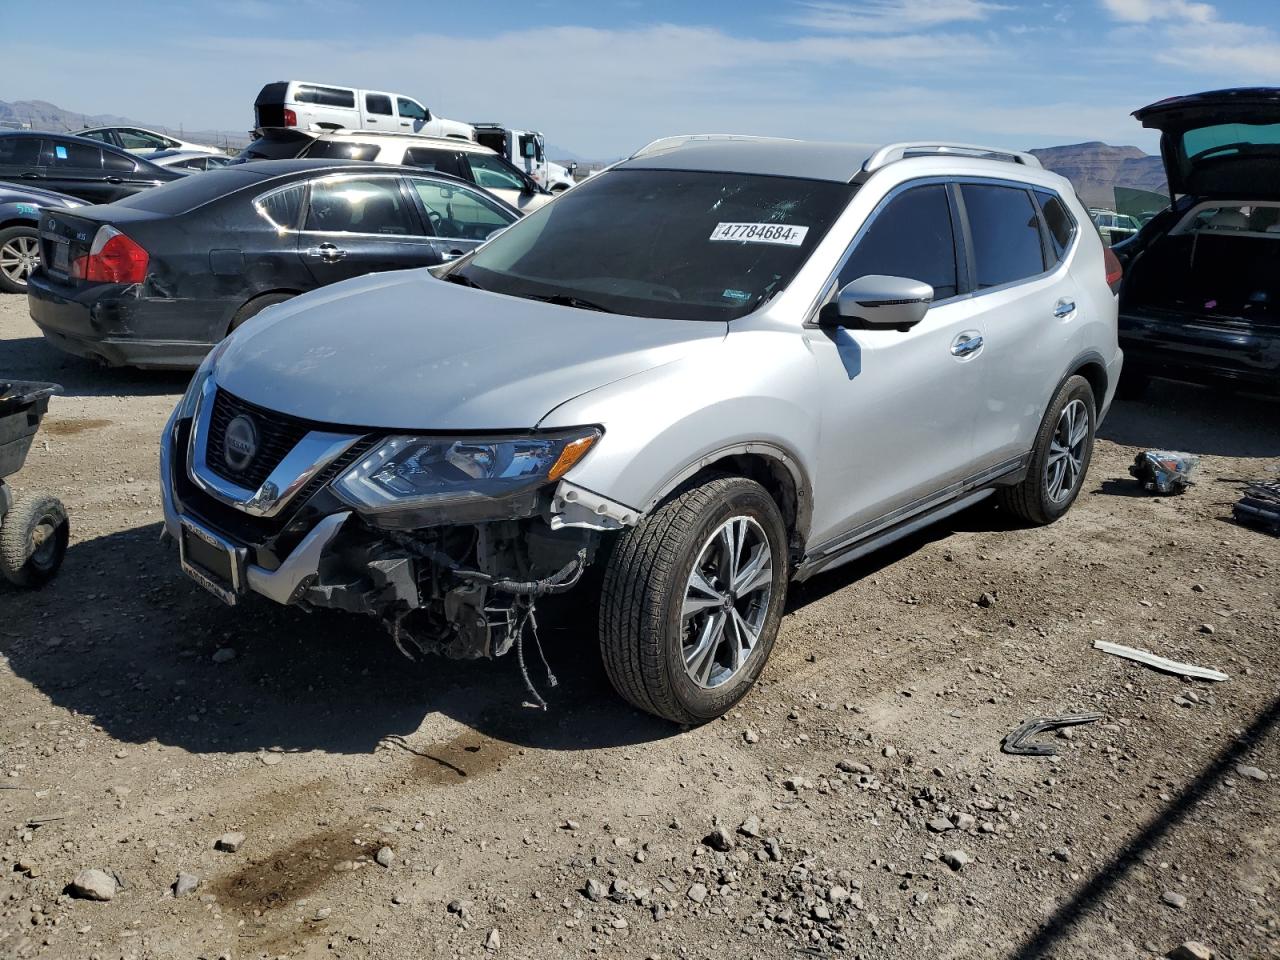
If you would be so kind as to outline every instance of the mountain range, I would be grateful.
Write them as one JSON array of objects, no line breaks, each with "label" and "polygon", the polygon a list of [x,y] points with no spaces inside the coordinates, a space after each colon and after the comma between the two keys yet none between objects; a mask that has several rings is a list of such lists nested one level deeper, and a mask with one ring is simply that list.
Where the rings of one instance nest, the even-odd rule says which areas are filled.
[{"label": "mountain range", "polygon": [[[1045,167],[1068,178],[1083,201],[1089,206],[1112,207],[1116,204],[1114,189],[1119,187],[1159,194],[1167,193],[1164,170],[1159,157],[1146,154],[1136,146],[1114,146],[1095,141],[1030,150]],[[0,128],[23,126],[28,128],[71,132],[93,126],[122,125],[140,126],[168,133],[179,138],[233,148],[243,147],[249,140],[248,132],[175,128],[109,114],[88,115],[73,112],[44,101],[0,101]],[[548,153],[557,161],[582,160],[580,156],[564,148],[549,146]]]}]

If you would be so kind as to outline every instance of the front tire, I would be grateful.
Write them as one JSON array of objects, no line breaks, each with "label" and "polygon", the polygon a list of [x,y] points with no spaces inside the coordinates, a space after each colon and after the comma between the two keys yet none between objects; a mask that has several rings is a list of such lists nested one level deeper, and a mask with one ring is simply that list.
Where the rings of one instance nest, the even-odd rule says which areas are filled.
[{"label": "front tire", "polygon": [[69,521],[63,504],[55,497],[29,494],[15,496],[12,507],[0,523],[0,574],[19,587],[35,588],[43,586],[56,574],[63,561],[69,541]]},{"label": "front tire", "polygon": [[680,724],[700,724],[722,715],[741,699],[754,684],[770,654],[782,616],[789,577],[786,526],[776,502],[762,486],[743,477],[720,476],[683,491],[619,536],[603,578],[599,634],[605,669],[616,692],[638,708]]},{"label": "front tire", "polygon": [[1049,407],[1037,435],[1026,477],[1017,485],[1000,489],[999,503],[1027,524],[1039,526],[1054,522],[1068,511],[1079,494],[1091,460],[1096,428],[1096,406],[1092,387],[1084,377],[1074,374],[1061,385]]}]

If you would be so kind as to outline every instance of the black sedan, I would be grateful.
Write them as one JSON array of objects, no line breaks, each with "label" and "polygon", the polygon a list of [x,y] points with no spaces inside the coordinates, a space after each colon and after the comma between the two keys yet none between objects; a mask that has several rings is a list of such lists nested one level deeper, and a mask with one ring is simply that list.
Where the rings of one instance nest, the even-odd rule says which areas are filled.
[{"label": "black sedan", "polygon": [[314,160],[265,161],[210,171],[111,204],[42,214],[40,225],[42,267],[27,281],[30,314],[51,344],[67,352],[111,364],[158,368],[194,368],[217,341],[266,307],[327,284],[372,272],[434,265],[459,257],[521,216],[513,207],[456,178],[415,168]]},{"label": "black sedan", "polygon": [[66,209],[81,206],[81,202],[75,198],[45,190],[11,183],[0,182],[0,291],[12,293],[25,293],[27,289],[27,278],[38,264],[39,257],[38,236],[39,212],[42,207]]},{"label": "black sedan", "polygon": [[0,132],[0,181],[20,182],[73,196],[91,203],[108,203],[186,176],[186,172],[162,167],[117,148],[94,140],[65,134],[20,131]]}]

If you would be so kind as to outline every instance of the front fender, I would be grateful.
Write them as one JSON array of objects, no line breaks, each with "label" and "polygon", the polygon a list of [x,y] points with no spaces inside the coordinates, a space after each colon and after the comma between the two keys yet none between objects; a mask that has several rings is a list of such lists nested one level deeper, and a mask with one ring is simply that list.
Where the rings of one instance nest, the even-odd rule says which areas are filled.
[{"label": "front fender", "polygon": [[819,439],[820,419],[806,390],[813,381],[813,360],[800,337],[791,331],[761,330],[733,332],[725,339],[706,344],[680,360],[591,391],[554,409],[538,426],[547,429],[593,423],[604,425],[605,435],[585,459],[567,474],[568,481],[645,514],[674,488],[702,468],[730,456],[749,454],[779,462],[793,477],[801,507],[796,522],[802,537],[805,533]]}]

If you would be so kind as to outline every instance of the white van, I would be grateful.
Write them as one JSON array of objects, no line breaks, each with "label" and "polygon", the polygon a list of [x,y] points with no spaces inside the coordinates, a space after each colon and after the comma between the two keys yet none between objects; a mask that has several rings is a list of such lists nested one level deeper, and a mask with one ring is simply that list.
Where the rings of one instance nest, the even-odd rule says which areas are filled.
[{"label": "white van", "polygon": [[326,132],[341,129],[410,133],[475,141],[475,132],[472,125],[435,116],[417,100],[401,94],[300,81],[276,81],[264,86],[255,101],[255,126],[257,130],[272,128],[294,128],[314,132]]}]

